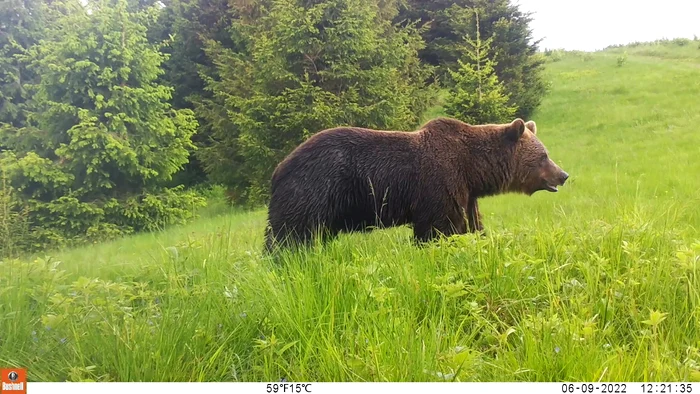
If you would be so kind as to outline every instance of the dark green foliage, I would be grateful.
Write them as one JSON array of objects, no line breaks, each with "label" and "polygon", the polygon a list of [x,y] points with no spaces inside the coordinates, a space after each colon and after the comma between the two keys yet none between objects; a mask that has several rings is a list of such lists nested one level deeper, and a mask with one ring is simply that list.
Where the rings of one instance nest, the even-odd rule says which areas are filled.
[{"label": "dark green foliage", "polygon": [[[159,14],[158,22],[149,33],[152,42],[164,41],[168,43],[162,50],[171,56],[162,64],[164,72],[161,78],[164,83],[174,87],[172,102],[174,108],[193,108],[192,101],[211,97],[211,92],[205,90],[205,83],[200,74],[207,75],[211,74],[214,67],[210,58],[206,56],[204,49],[206,40],[215,40],[225,47],[237,50],[229,31],[233,19],[238,18],[244,12],[252,12],[245,6],[254,7],[257,2],[220,0],[171,0]],[[185,184],[190,186],[204,182],[207,177],[201,163],[192,150],[189,163],[175,177],[174,184]],[[211,135],[210,128],[205,122],[201,122],[202,117],[197,113],[201,125],[193,138],[195,145],[205,145]]]},{"label": "dark green foliage", "polygon": [[8,144],[7,140],[17,128],[29,127],[31,123],[29,105],[33,93],[32,88],[39,78],[37,71],[31,67],[30,62],[29,50],[42,39],[62,34],[55,27],[56,21],[62,16],[78,10],[81,6],[77,0],[56,0],[49,2],[43,2],[39,0],[5,0],[0,3],[0,152]]},{"label": "dark green foliage", "polygon": [[171,56],[163,63],[164,74],[161,78],[174,88],[172,101],[174,108],[192,108],[189,98],[193,95],[206,95],[204,88],[204,82],[198,74],[212,67],[211,61],[204,52],[204,42],[209,39],[217,40],[230,48],[232,44],[227,29],[230,25],[235,13],[235,9],[230,8],[228,0],[172,0],[159,14],[157,26],[150,32],[153,41],[168,41],[169,45],[162,49]]},{"label": "dark green foliage", "polygon": [[289,0],[273,0],[268,11],[255,18],[241,18],[233,24],[232,35],[245,44],[235,51],[213,40],[207,42],[206,50],[216,67],[216,75],[206,79],[208,89],[214,97],[199,100],[196,109],[210,127],[212,140],[198,153],[212,179],[230,186],[234,199],[255,203],[264,201],[268,192],[270,176],[277,163],[296,146],[313,133],[329,127],[349,125],[389,129],[408,129],[414,127],[429,102],[431,91],[423,85],[428,72],[419,62],[416,52],[423,47],[418,31],[411,27],[400,29],[390,23],[377,3],[357,0],[336,0],[313,2]]},{"label": "dark green foliage", "polygon": [[[39,0],[5,0],[0,3],[0,131],[15,127],[24,127],[27,123],[27,116],[25,108],[25,104],[29,96],[26,84],[35,80],[36,74],[27,68],[27,63],[22,58],[30,47],[34,45],[42,36],[42,23],[41,19],[44,9]],[[0,133],[0,150],[4,144]]]},{"label": "dark green foliage", "polygon": [[465,60],[458,59],[459,68],[455,71],[449,70],[452,78],[455,82],[445,106],[446,114],[471,124],[505,123],[511,121],[516,109],[508,104],[509,96],[495,73],[495,63],[489,59],[491,46],[492,38],[482,41],[479,33],[478,13],[476,19],[477,23],[475,31],[476,40],[466,37]]},{"label": "dark green foliage", "polygon": [[146,40],[146,28],[153,10],[132,13],[126,10],[126,1],[90,1],[92,14],[77,12],[61,20],[60,25],[64,33],[60,39],[40,45],[35,52],[37,60],[36,65],[42,76],[35,98],[39,110],[35,117],[40,130],[51,137],[42,141],[45,149],[50,152],[45,159],[59,162],[61,169],[75,177],[69,188],[81,194],[117,195],[168,180],[187,160],[187,149],[192,148],[190,139],[196,127],[191,110],[173,111],[167,101],[171,96],[171,88],[154,83],[161,71],[162,54]]},{"label": "dark green foliage", "polygon": [[26,199],[36,246],[69,242],[85,237],[102,237],[142,230],[151,230],[187,217],[202,202],[189,192],[162,189],[161,185],[169,180],[187,161],[196,122],[191,110],[174,110],[170,107],[171,89],[156,82],[164,56],[146,38],[146,27],[153,21],[155,8],[131,12],[127,0],[94,0],[89,3],[90,11],[79,9],[57,20],[55,27],[62,32],[30,49],[34,68],[41,77],[33,97],[33,127],[24,127],[5,132],[9,152],[4,153],[1,163],[13,187]]},{"label": "dark green foliage", "polygon": [[517,108],[516,116],[528,118],[539,104],[546,91],[547,87],[542,75],[544,59],[537,51],[538,41],[534,41],[530,27],[531,16],[519,10],[517,5],[508,0],[434,0],[430,1],[414,0],[407,0],[396,20],[401,21],[411,20],[429,24],[423,35],[426,45],[420,54],[422,60],[427,63],[438,66],[445,84],[451,84],[448,69],[458,67],[457,60],[463,57],[464,36],[473,36],[475,29],[473,12],[478,11],[481,21],[479,29],[482,37],[493,37],[492,50],[496,73],[510,95],[509,104]]}]

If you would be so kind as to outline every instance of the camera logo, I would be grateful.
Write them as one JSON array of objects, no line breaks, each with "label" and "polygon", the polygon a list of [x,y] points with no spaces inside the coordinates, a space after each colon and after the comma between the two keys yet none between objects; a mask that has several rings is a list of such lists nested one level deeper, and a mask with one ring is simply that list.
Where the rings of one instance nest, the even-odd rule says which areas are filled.
[{"label": "camera logo", "polygon": [[1,394],[26,394],[26,369],[14,368],[12,369],[4,369],[0,370],[0,376],[1,380],[0,391]]}]

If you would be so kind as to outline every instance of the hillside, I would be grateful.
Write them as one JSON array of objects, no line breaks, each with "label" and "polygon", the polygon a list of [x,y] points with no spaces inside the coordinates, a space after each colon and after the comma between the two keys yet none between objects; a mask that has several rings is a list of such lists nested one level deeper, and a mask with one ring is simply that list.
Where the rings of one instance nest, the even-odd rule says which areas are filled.
[{"label": "hillside", "polygon": [[[408,227],[342,236],[328,246],[286,256],[281,266],[261,257],[265,212],[212,214],[186,226],[56,253],[48,258],[0,262],[0,363],[27,366],[30,380],[203,381],[309,381],[421,381],[430,380],[581,381],[700,380],[700,131],[700,50],[694,41],[685,46],[663,45],[616,48],[592,54],[566,53],[547,66],[552,89],[533,118],[553,160],[572,176],[558,194],[540,192],[530,197],[511,195],[485,199],[480,202],[488,237],[461,236],[421,249],[412,246]],[[627,51],[622,67],[617,61]]]}]

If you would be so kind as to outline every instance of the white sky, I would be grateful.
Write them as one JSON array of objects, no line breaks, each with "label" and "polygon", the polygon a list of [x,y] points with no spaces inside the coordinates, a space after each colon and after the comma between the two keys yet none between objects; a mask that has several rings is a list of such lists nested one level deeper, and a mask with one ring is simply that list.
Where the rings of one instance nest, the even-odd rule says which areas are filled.
[{"label": "white sky", "polygon": [[624,44],[635,41],[651,41],[662,38],[675,38],[680,37],[693,38],[694,34],[700,37],[700,0],[666,0],[662,1],[632,0],[514,0],[519,4],[521,10],[533,12],[533,21],[531,25],[535,39],[544,38],[540,44],[540,50],[562,48],[572,50],[597,50],[613,44]]}]

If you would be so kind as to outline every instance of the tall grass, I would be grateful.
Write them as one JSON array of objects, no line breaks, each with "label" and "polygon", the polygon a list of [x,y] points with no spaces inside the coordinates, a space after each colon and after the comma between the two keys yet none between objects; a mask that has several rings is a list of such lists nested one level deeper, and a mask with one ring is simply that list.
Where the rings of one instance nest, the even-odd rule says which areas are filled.
[{"label": "tall grass", "polygon": [[21,203],[14,193],[14,189],[10,185],[6,173],[0,167],[0,256],[14,256],[20,254],[25,247],[30,235],[29,230],[28,211]]}]

